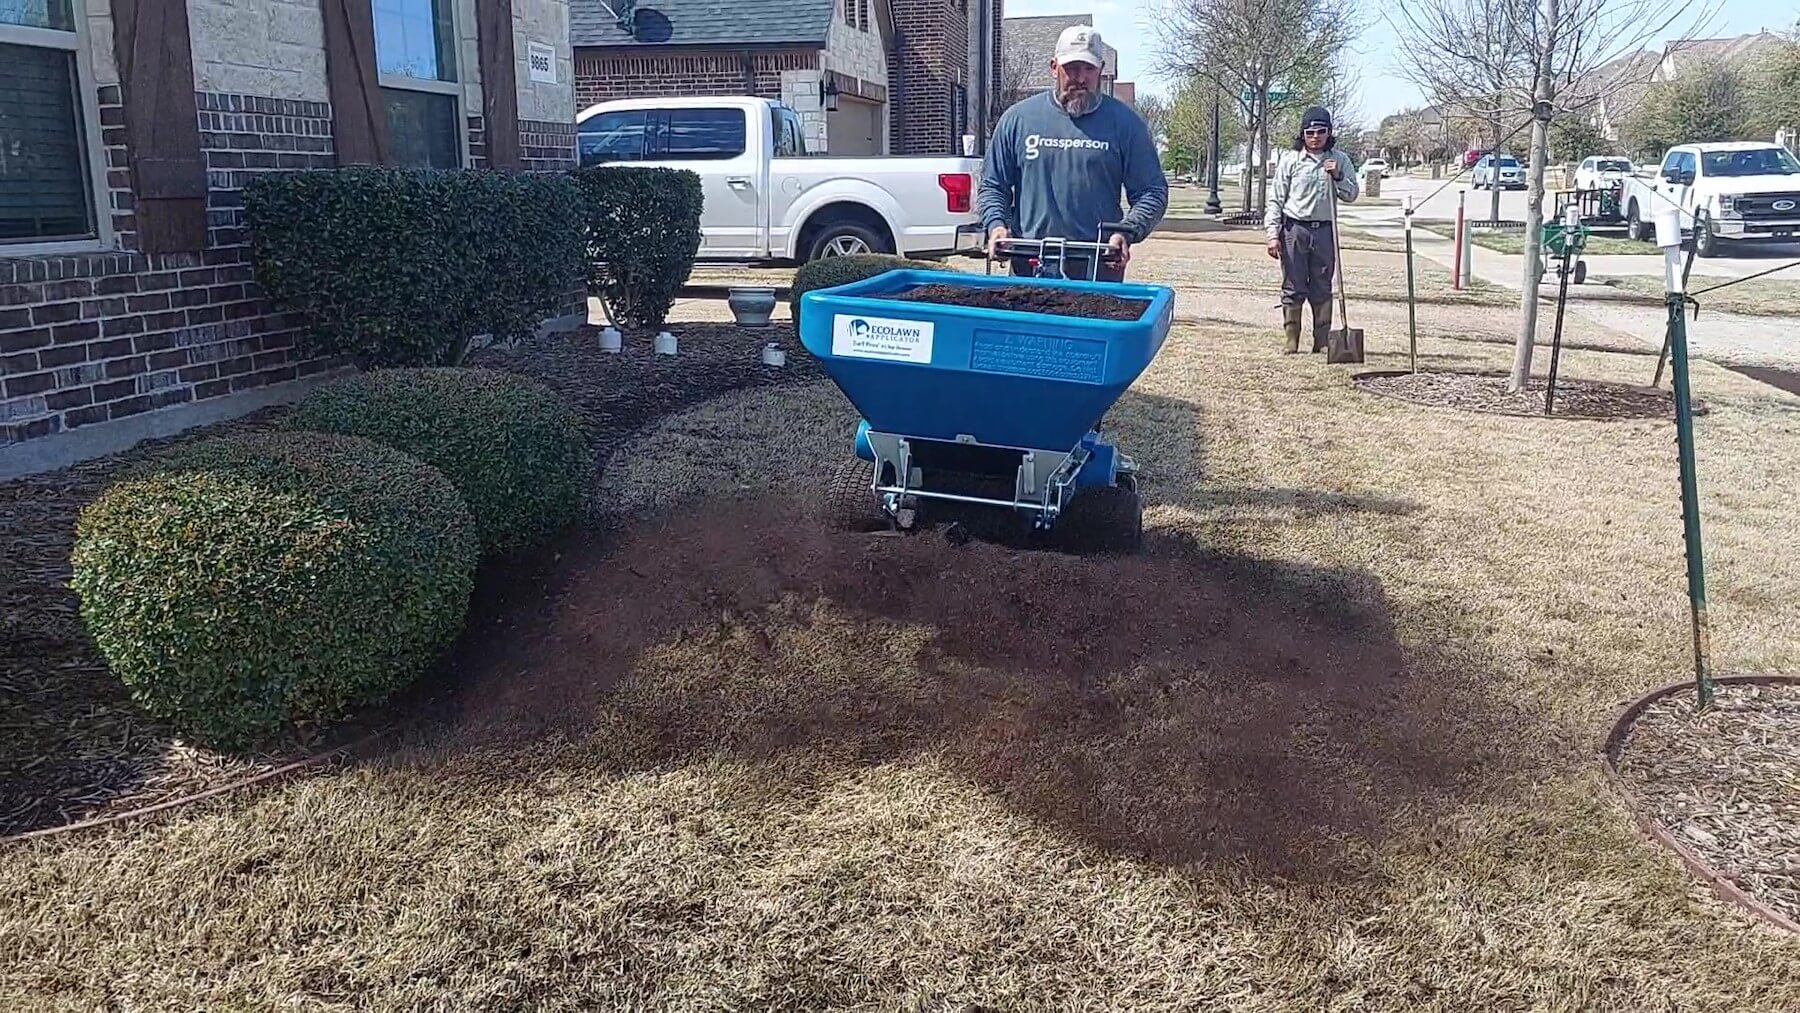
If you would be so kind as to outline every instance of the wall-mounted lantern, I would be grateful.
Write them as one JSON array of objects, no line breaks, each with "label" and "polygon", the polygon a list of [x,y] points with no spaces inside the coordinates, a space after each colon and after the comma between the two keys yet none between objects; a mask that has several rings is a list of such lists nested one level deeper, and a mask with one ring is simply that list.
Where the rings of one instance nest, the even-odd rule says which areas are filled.
[{"label": "wall-mounted lantern", "polygon": [[828,112],[837,111],[839,90],[834,79],[827,74],[823,76],[820,85],[820,101],[823,108]]}]

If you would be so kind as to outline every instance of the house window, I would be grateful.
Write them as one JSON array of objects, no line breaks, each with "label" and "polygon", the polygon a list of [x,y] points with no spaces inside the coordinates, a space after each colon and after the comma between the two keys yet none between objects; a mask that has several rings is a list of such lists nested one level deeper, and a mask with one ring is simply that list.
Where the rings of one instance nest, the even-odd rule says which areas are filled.
[{"label": "house window", "polygon": [[86,53],[85,19],[72,0],[0,0],[0,251],[19,254],[50,244],[93,243],[102,236],[95,194],[101,191],[94,126],[98,116]]},{"label": "house window", "polygon": [[435,168],[456,168],[462,166],[461,92],[456,73],[456,35],[451,0],[373,0],[377,66],[395,164]]}]

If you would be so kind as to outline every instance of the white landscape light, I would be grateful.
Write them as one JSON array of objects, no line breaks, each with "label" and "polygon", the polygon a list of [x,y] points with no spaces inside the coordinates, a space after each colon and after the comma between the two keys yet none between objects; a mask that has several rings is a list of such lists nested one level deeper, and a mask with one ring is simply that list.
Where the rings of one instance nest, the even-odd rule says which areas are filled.
[{"label": "white landscape light", "polygon": [[656,335],[654,349],[656,354],[676,356],[678,346],[676,337],[669,330],[663,330]]},{"label": "white landscape light", "polygon": [[1656,238],[1658,246],[1662,248],[1665,258],[1665,291],[1669,293],[1681,293],[1683,288],[1680,266],[1681,225],[1679,207],[1666,206],[1659,209],[1655,216]]},{"label": "white landscape light", "polygon": [[622,346],[622,336],[617,329],[609,325],[601,331],[600,340],[601,351],[609,353],[620,353]]}]

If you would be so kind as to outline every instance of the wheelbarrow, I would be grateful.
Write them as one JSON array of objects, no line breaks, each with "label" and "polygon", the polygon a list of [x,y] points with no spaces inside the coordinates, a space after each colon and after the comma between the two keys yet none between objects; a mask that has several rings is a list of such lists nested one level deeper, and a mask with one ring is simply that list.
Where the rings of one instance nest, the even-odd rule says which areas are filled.
[{"label": "wheelbarrow", "polygon": [[[1137,464],[1098,433],[1099,421],[1156,356],[1170,330],[1175,294],[1169,287],[1053,277],[1016,277],[955,271],[895,270],[845,285],[810,291],[802,297],[800,340],[861,415],[853,440],[854,452],[825,489],[827,518],[839,528],[915,530],[943,520],[979,531],[992,521],[1065,551],[1134,552],[1142,544],[1142,501]],[[978,298],[983,290],[1036,289],[1102,294],[1142,304],[1132,319],[1108,319],[897,298],[925,284],[962,287]],[[1002,255],[1035,255],[1040,276],[1048,263],[1060,271],[1060,254],[1087,244],[1008,239]]]}]

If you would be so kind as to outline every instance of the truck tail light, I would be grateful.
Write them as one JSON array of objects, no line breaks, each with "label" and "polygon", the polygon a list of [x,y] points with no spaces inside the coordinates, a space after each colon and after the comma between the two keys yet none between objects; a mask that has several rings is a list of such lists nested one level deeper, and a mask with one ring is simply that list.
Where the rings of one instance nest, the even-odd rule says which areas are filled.
[{"label": "truck tail light", "polygon": [[972,210],[973,177],[967,173],[946,173],[938,175],[938,182],[946,195],[946,209],[953,213],[965,213]]}]

